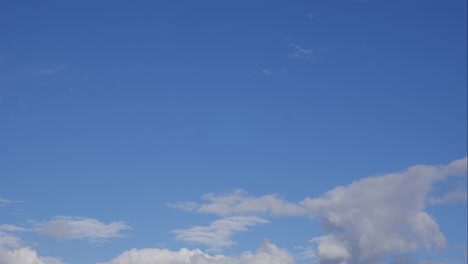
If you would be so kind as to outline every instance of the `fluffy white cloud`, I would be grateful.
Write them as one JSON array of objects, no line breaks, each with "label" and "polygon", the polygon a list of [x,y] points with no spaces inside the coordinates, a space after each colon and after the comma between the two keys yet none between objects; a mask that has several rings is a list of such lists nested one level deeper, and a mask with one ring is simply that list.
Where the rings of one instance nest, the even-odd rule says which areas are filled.
[{"label": "fluffy white cloud", "polygon": [[190,211],[215,214],[226,218],[214,222],[209,227],[195,227],[188,230],[176,230],[177,239],[222,247],[234,243],[230,238],[233,232],[245,230],[246,225],[240,224],[235,229],[228,219],[234,219],[233,217],[306,216],[319,220],[329,235],[312,238],[310,245],[298,256],[313,258],[318,264],[377,263],[385,258],[406,254],[421,248],[432,249],[440,249],[446,246],[445,238],[436,222],[424,209],[430,204],[441,204],[466,198],[466,193],[459,191],[449,191],[439,199],[430,197],[435,183],[446,181],[448,177],[461,175],[466,177],[468,161],[466,157],[444,165],[431,166],[425,165],[414,166],[403,171],[379,176],[364,178],[345,186],[339,186],[319,197],[307,198],[297,203],[286,201],[276,195],[266,195],[258,197],[249,196],[245,191],[240,190],[227,194],[218,195],[211,193],[203,195],[201,203],[190,202],[174,206]]},{"label": "fluffy white cloud", "polygon": [[337,237],[333,235],[326,235],[328,236],[323,236],[312,239],[311,242],[317,244],[316,253],[315,251],[314,257],[321,260],[321,261],[326,262],[346,263],[347,260],[351,258],[351,254],[348,249],[348,245],[347,245]]},{"label": "fluffy white cloud", "polygon": [[322,198],[306,198],[301,203],[313,217],[318,218],[331,235],[310,240],[315,247],[315,258],[318,263],[342,264],[347,263],[375,263],[389,256],[410,252],[421,247],[429,248],[443,248],[446,244],[445,238],[434,219],[424,211],[433,184],[455,174],[466,174],[467,158],[452,162],[445,166],[415,166],[401,172],[375,177],[364,178],[347,186],[340,186],[326,193]]},{"label": "fluffy white cloud", "polygon": [[161,264],[294,264],[293,258],[287,250],[281,249],[267,241],[265,241],[259,248],[256,253],[247,252],[238,257],[233,257],[221,255],[210,255],[197,249],[194,250],[182,249],[178,251],[170,251],[166,249],[157,249],[151,248],[138,250],[134,249],[125,252],[111,261],[102,264],[152,264],[156,263]]},{"label": "fluffy white cloud", "polygon": [[49,257],[42,257],[38,256],[36,251],[28,247],[21,247],[23,248],[11,249],[6,249],[0,248],[0,263],[3,264],[62,264],[62,261],[60,259]]},{"label": "fluffy white cloud", "polygon": [[0,263],[3,264],[62,264],[61,260],[57,258],[48,257],[44,257],[38,256],[37,252],[29,247],[23,245],[22,240],[11,233],[24,231],[24,228],[19,227],[12,225],[0,225]]},{"label": "fluffy white cloud", "polygon": [[208,226],[196,226],[183,230],[174,230],[177,239],[184,241],[204,244],[210,246],[210,249],[215,251],[221,248],[230,246],[236,243],[230,239],[234,232],[247,231],[249,226],[252,226],[258,224],[268,223],[268,220],[253,216],[231,216],[213,222]]},{"label": "fluffy white cloud", "polygon": [[40,223],[37,224],[37,230],[41,233],[61,240],[78,239],[86,239],[92,242],[102,242],[109,238],[118,237],[122,236],[121,231],[131,229],[131,227],[122,222],[112,222],[108,224],[103,223],[95,219],[89,218],[72,217],[64,216],[60,216],[48,222]]}]

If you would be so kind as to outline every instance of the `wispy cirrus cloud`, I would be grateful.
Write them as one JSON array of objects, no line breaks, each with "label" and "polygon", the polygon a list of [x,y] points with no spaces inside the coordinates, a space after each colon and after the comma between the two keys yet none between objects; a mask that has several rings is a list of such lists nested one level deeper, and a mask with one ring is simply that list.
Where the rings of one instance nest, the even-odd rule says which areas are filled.
[{"label": "wispy cirrus cloud", "polygon": [[309,11],[306,15],[308,19],[313,20],[311,19],[315,19],[316,15],[310,12]]},{"label": "wispy cirrus cloud", "polygon": [[267,76],[271,76],[284,74],[288,71],[284,69],[278,70],[267,68],[266,69],[262,69],[260,72],[260,74]]},{"label": "wispy cirrus cloud", "polygon": [[4,206],[11,203],[13,202],[7,199],[1,198],[0,199],[0,207]]},{"label": "wispy cirrus cloud", "polygon": [[313,53],[312,49],[305,48],[297,44],[291,44],[289,45],[292,49],[292,50],[288,56],[291,58],[298,58],[313,59]]},{"label": "wispy cirrus cloud", "polygon": [[186,211],[192,211],[199,207],[199,204],[194,202],[188,201],[186,202],[166,203],[165,205],[168,207],[172,208],[179,209]]},{"label": "wispy cirrus cloud", "polygon": [[121,231],[133,229],[123,222],[113,222],[106,224],[96,219],[88,218],[64,216],[59,216],[50,221],[39,223],[35,223],[37,232],[61,240],[81,239],[85,239],[91,242],[102,242],[108,239],[118,237],[123,237]]},{"label": "wispy cirrus cloud", "polygon": [[48,75],[53,75],[65,69],[66,68],[62,65],[59,66],[47,68],[43,68],[34,70],[33,73],[36,75],[43,75],[41,76]]}]

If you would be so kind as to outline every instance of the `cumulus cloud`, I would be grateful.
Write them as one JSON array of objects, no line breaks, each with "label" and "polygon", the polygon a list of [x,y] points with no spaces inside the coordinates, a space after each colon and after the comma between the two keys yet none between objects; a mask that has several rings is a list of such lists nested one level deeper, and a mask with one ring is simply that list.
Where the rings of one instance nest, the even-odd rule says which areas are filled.
[{"label": "cumulus cloud", "polygon": [[421,247],[429,249],[440,249],[446,246],[445,238],[435,220],[424,209],[433,184],[443,180],[452,175],[466,174],[467,159],[463,158],[444,166],[429,166],[421,165],[412,167],[404,171],[376,177],[365,178],[346,186],[337,187],[318,198],[306,198],[301,203],[307,210],[311,217],[318,218],[329,233],[328,236],[315,238],[311,240],[315,248],[315,258],[318,263],[340,264],[347,263],[375,263],[389,256],[410,252]]},{"label": "cumulus cloud", "polygon": [[328,236],[323,236],[312,239],[311,242],[317,244],[316,252],[314,253],[313,257],[316,258],[325,263],[346,263],[347,260],[351,258],[351,254],[348,249],[348,245],[335,236],[333,235],[326,235]]},{"label": "cumulus cloud", "polygon": [[422,248],[429,250],[446,248],[446,240],[434,218],[424,210],[431,204],[441,204],[451,201],[466,199],[466,193],[450,191],[440,198],[431,198],[434,185],[453,176],[467,176],[467,157],[444,165],[418,165],[399,172],[364,178],[347,185],[337,187],[318,197],[306,198],[299,202],[289,202],[274,194],[255,197],[242,190],[237,190],[231,193],[218,195],[211,193],[203,195],[201,203],[193,203],[190,211],[213,214],[224,217],[206,227],[196,227],[186,230],[176,230],[177,238],[181,240],[206,244],[212,246],[224,247],[234,244],[230,237],[235,232],[245,230],[247,226],[242,221],[234,225],[231,222],[234,217],[262,217],[262,221],[268,221],[263,218],[274,216],[285,216],[308,217],[318,220],[328,233],[326,235],[312,238],[309,245],[298,256],[302,258],[313,258],[317,264],[349,264],[353,263],[372,264],[388,258],[405,255]]},{"label": "cumulus cloud", "polygon": [[210,255],[197,249],[194,250],[182,249],[178,251],[170,251],[166,249],[159,249],[151,248],[138,250],[134,249],[125,252],[111,261],[102,264],[151,264],[155,263],[162,264],[294,264],[293,256],[285,249],[281,249],[268,241],[264,241],[258,249],[256,253],[247,252],[237,257],[233,257],[222,255]]},{"label": "cumulus cloud", "polygon": [[228,247],[236,243],[230,239],[235,232],[247,231],[249,226],[266,223],[269,223],[265,219],[253,216],[231,216],[213,222],[208,226],[195,226],[188,229],[175,230],[172,232],[176,234],[176,239],[188,242],[203,244],[208,245],[212,251],[216,251],[224,247]]},{"label": "cumulus cloud", "polygon": [[61,260],[57,258],[47,257],[39,257],[36,251],[28,247],[23,247],[21,248],[7,250],[7,249],[0,248],[0,263],[5,264],[62,264]]},{"label": "cumulus cloud", "polygon": [[21,239],[15,236],[12,232],[20,232],[24,231],[24,228],[12,225],[0,225],[0,263],[3,264],[62,264],[62,261],[58,258],[38,256],[37,252],[24,244]]},{"label": "cumulus cloud", "polygon": [[121,231],[131,229],[131,227],[122,222],[112,222],[108,224],[103,223],[95,219],[87,218],[63,216],[60,216],[50,221],[41,223],[37,223],[37,231],[48,236],[56,238],[60,240],[79,239],[86,239],[92,242],[101,242],[107,239],[122,236]]}]

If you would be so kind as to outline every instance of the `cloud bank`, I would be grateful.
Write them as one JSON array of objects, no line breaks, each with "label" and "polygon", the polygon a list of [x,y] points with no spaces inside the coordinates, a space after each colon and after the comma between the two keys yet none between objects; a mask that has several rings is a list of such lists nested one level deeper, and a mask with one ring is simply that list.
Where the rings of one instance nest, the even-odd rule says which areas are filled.
[{"label": "cloud bank", "polygon": [[[427,211],[428,206],[438,206],[453,202],[466,201],[466,190],[464,186],[453,189],[443,188],[434,195],[435,184],[464,180],[467,175],[467,157],[444,165],[418,165],[399,172],[364,178],[343,186],[339,186],[319,196],[305,198],[298,201],[288,201],[277,194],[253,196],[242,190],[221,194],[210,193],[203,195],[200,202],[191,201],[174,203],[166,206],[196,213],[210,214],[217,218],[206,226],[193,226],[187,229],[178,229],[173,231],[177,240],[207,246],[208,251],[183,249],[176,251],[154,248],[132,249],[103,264],[265,264],[294,264],[294,257],[285,249],[281,249],[268,241],[264,242],[255,253],[246,252],[238,256],[216,255],[208,254],[236,244],[232,238],[235,233],[249,230],[253,226],[272,222],[275,217],[303,217],[319,223],[324,229],[324,234],[309,239],[295,258],[317,264],[375,264],[390,260],[395,264],[414,263],[452,263],[414,259],[410,253],[421,250],[433,251],[447,247],[447,241],[437,222]],[[116,237],[121,237],[123,231],[132,228],[122,222],[105,223],[92,218],[61,216],[46,222],[33,222],[33,228],[28,228],[6,224],[0,225],[0,264],[63,264],[60,258],[41,256],[19,237],[22,232],[34,231],[61,240],[78,239],[99,242]],[[1,199],[0,203],[9,204],[9,200]]]}]

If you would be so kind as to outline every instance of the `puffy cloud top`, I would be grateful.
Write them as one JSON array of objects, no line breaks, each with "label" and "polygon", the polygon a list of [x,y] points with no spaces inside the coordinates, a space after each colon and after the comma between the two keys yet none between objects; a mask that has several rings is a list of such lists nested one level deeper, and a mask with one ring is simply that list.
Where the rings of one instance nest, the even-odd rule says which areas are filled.
[{"label": "puffy cloud top", "polygon": [[197,249],[193,250],[189,250],[184,248],[178,251],[172,251],[165,249],[148,248],[139,250],[135,249],[125,252],[111,261],[102,264],[152,264],[156,263],[161,264],[294,264],[293,257],[289,254],[287,250],[278,248],[276,245],[272,244],[268,241],[264,241],[257,251],[256,253],[247,252],[238,257],[233,257],[222,255],[210,255]]}]

